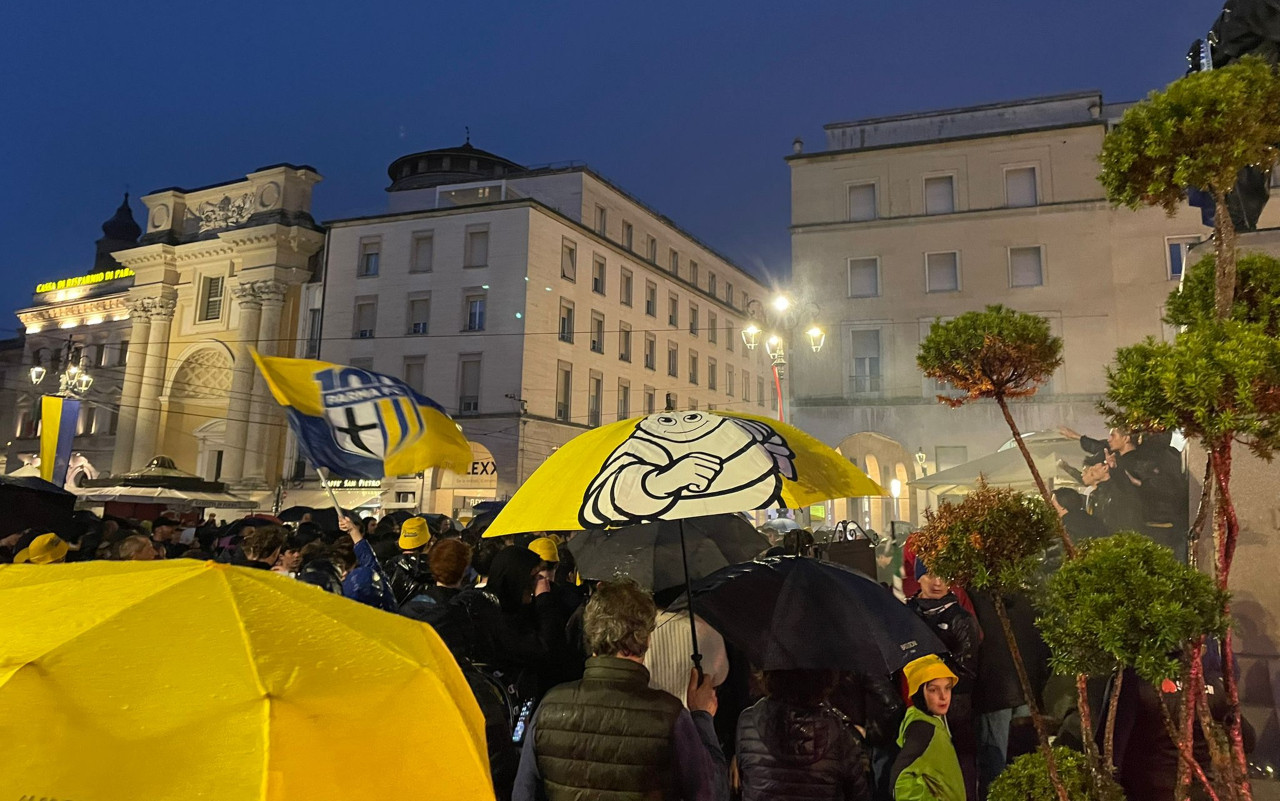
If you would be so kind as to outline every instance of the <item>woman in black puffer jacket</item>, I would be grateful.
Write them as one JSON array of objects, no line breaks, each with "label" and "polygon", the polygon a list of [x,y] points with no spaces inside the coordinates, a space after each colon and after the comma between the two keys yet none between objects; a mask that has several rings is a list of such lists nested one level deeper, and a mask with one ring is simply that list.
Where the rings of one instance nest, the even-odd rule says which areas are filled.
[{"label": "woman in black puffer jacket", "polygon": [[848,719],[829,705],[828,699],[837,682],[838,674],[831,671],[788,670],[763,673],[766,696],[741,714],[737,732],[737,762],[743,801],[870,801],[870,792],[866,775],[866,759],[860,736]]}]

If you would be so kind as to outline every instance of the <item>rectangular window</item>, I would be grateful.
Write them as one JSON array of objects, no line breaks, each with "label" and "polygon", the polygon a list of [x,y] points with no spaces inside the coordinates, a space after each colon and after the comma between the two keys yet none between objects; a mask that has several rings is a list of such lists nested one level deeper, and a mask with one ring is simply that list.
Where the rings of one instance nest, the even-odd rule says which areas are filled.
[{"label": "rectangular window", "polygon": [[952,292],[960,290],[959,261],[959,252],[950,252],[925,253],[926,281],[926,291],[930,293],[939,292]]},{"label": "rectangular window", "polygon": [[859,298],[876,297],[880,294],[879,279],[879,257],[863,257],[861,258],[849,258],[848,263],[848,296],[852,298]]},{"label": "rectangular window", "polygon": [[556,393],[555,419],[564,422],[569,422],[571,414],[572,382],[572,364],[565,362],[558,362],[557,372]]},{"label": "rectangular window", "polygon": [[732,307],[734,298],[734,287],[732,282],[725,281],[726,288],[725,295],[725,302]]},{"label": "rectangular window", "polygon": [[652,282],[646,282],[645,299],[645,314],[651,317],[656,317],[656,304],[657,286]]},{"label": "rectangular window", "polygon": [[877,219],[877,194],[875,182],[850,185],[848,189],[848,220],[853,221],[867,221]]},{"label": "rectangular window", "polygon": [[[122,340],[119,345],[117,355],[116,366],[127,366],[128,361],[129,347],[130,343],[129,340]],[[313,331],[318,330],[313,323]],[[313,310],[314,313],[320,310]]]},{"label": "rectangular window", "polygon": [[718,319],[715,312],[709,312],[708,326],[707,329],[709,342],[713,344],[718,344]]},{"label": "rectangular window", "polygon": [[674,249],[669,249],[669,269],[672,275],[679,276],[680,258],[678,252]]},{"label": "rectangular window", "polygon": [[630,417],[630,388],[629,381],[625,379],[618,379],[617,417],[618,420],[624,420]]},{"label": "rectangular window", "polygon": [[459,356],[459,414],[474,414],[480,412],[481,374],[481,357],[478,353]]},{"label": "rectangular window", "polygon": [[731,364],[725,364],[725,380],[726,394],[730,397],[734,397],[735,393],[735,367]]},{"label": "rectangular window", "polygon": [[[315,308],[308,310],[308,332],[305,350],[305,358],[315,359],[319,357],[323,318],[321,309]],[[122,347],[128,344],[122,343]]]},{"label": "rectangular window", "polygon": [[371,338],[375,336],[376,316],[376,308],[377,300],[376,296],[364,296],[355,298],[354,314],[353,337],[358,338]]},{"label": "rectangular window", "polygon": [[647,259],[652,263],[656,264],[657,250],[657,239],[651,236],[647,237],[646,255]]},{"label": "rectangular window", "polygon": [[620,302],[625,306],[632,307],[633,283],[633,275],[631,271],[624,268],[620,270]]},{"label": "rectangular window", "polygon": [[561,265],[561,272],[562,278],[571,281],[576,281],[576,244],[571,240],[564,238],[562,242]]},{"label": "rectangular window", "polygon": [[688,403],[688,408],[691,410],[698,410],[698,401],[694,398],[690,397]]},{"label": "rectangular window", "polygon": [[619,333],[619,360],[630,363],[632,360],[632,330],[630,324],[625,322],[621,322]]},{"label": "rectangular window", "polygon": [[469,268],[485,267],[488,263],[489,231],[487,226],[470,226],[465,230],[464,257],[464,267]]},{"label": "rectangular window", "polygon": [[592,276],[592,291],[597,294],[606,295],[606,259],[602,256],[597,255],[593,257]]},{"label": "rectangular window", "polygon": [[560,303],[559,322],[559,340],[568,343],[573,343],[574,339],[574,306],[572,302],[562,298]]},{"label": "rectangular window", "polygon": [[689,282],[696,287],[698,287],[699,281],[699,266],[697,262],[690,260],[689,264],[688,275]]},{"label": "rectangular window", "polygon": [[697,353],[691,350],[688,355],[688,379],[691,384],[697,385],[699,381],[699,358]]},{"label": "rectangular window", "polygon": [[741,397],[743,402],[746,403],[750,401],[750,395],[751,377],[748,371],[744,370],[742,373],[742,390]]},{"label": "rectangular window", "polygon": [[407,332],[411,335],[427,335],[429,328],[430,304],[430,292],[418,292],[408,295]]},{"label": "rectangular window", "polygon": [[676,393],[667,392],[665,395],[665,404],[664,406],[665,410],[673,410],[677,408],[678,400]]},{"label": "rectangular window", "polygon": [[955,209],[954,177],[950,175],[929,177],[924,180],[924,196],[925,214],[930,215],[954,213]]},{"label": "rectangular window", "polygon": [[643,387],[644,403],[644,412],[647,416],[654,414],[656,410],[656,390],[652,387],[647,385]]},{"label": "rectangular window", "polygon": [[601,412],[603,397],[603,378],[599,373],[593,372],[589,375],[587,424],[592,427],[597,427],[601,425]]},{"label": "rectangular window", "polygon": [[651,370],[656,370],[656,337],[652,334],[646,334],[645,338],[644,353],[644,367]]},{"label": "rectangular window", "polygon": [[380,261],[380,240],[361,241],[358,268],[358,277],[370,277],[379,275]]},{"label": "rectangular window", "polygon": [[1033,165],[1028,167],[1011,168],[1005,169],[1006,205],[1010,207],[1023,207],[1034,206],[1038,204],[1037,171]]},{"label": "rectangular window", "polygon": [[430,232],[418,232],[413,235],[410,268],[410,272],[416,273],[429,272],[433,271],[434,251],[434,235]]},{"label": "rectangular window", "polygon": [[1199,237],[1173,237],[1166,239],[1167,263],[1167,274],[1170,279],[1180,279],[1185,271],[1189,249],[1200,242]]},{"label": "rectangular window", "polygon": [[425,356],[409,356],[404,358],[402,375],[405,383],[419,393],[425,393]]},{"label": "rectangular window", "polygon": [[221,276],[208,276],[203,279],[202,293],[199,320],[201,322],[221,319],[223,303],[225,278]]},{"label": "rectangular window", "polygon": [[[765,379],[762,377],[757,377],[757,405],[762,406],[764,405],[765,390]],[[776,410],[776,393],[770,393],[774,410]]]},{"label": "rectangular window", "polygon": [[1033,287],[1043,285],[1043,255],[1041,246],[1009,248],[1010,287]]},{"label": "rectangular window", "polygon": [[717,382],[717,361],[713,358],[709,358],[707,365],[707,389],[714,390],[718,389]]},{"label": "rectangular window", "polygon": [[673,327],[679,327],[679,305],[678,296],[673,293],[669,295],[669,305],[668,324]]},{"label": "rectangular window", "polygon": [[634,236],[634,231],[631,223],[624,220],[622,224],[622,246],[629,251],[634,252],[633,244]]},{"label": "rectangular window", "polygon": [[717,297],[717,275],[713,272],[709,272],[707,290],[708,294],[714,297]]},{"label": "rectangular window", "polygon": [[736,336],[735,337],[736,329],[733,323],[730,322],[726,324],[726,349],[730,352],[734,352]]},{"label": "rectangular window", "polygon": [[593,311],[591,317],[591,336],[590,347],[593,352],[600,353],[604,353],[604,341],[605,319],[603,314],[598,312]]},{"label": "rectangular window", "polygon": [[669,377],[678,377],[678,344],[669,340],[668,345],[668,362],[667,369]]},{"label": "rectangular window", "polygon": [[699,332],[699,307],[695,304],[691,302],[689,308],[689,330],[691,335],[698,336]]},{"label": "rectangular window", "polygon": [[487,295],[482,291],[471,291],[466,294],[464,300],[464,307],[465,331],[483,331],[485,328],[486,306]]},{"label": "rectangular window", "polygon": [[[94,346],[93,354],[92,365],[96,367],[105,367],[106,363],[106,344],[98,344]],[[3,385],[2,374],[0,374],[0,385]]]},{"label": "rectangular window", "polygon": [[607,232],[607,208],[597,205],[595,208],[595,221],[596,219],[595,229],[596,233],[602,236],[606,236]]},{"label": "rectangular window", "polygon": [[851,330],[851,355],[852,359],[851,380],[851,391],[856,394],[876,393],[880,391],[881,383],[880,331],[876,329]]}]

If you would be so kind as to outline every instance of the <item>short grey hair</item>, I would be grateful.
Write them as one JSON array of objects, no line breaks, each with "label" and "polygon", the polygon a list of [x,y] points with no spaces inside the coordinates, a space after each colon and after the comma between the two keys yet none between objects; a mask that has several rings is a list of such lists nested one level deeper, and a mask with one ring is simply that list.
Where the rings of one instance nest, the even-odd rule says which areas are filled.
[{"label": "short grey hair", "polygon": [[600,583],[587,604],[584,615],[584,634],[588,651],[596,655],[611,656],[616,654],[643,657],[648,648],[651,633],[655,629],[657,610],[651,595],[630,578],[619,578]]}]

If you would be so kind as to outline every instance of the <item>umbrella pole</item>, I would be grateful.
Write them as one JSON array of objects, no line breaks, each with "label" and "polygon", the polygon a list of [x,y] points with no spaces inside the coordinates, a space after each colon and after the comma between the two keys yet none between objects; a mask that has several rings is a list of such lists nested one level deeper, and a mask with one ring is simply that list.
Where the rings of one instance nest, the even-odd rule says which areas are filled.
[{"label": "umbrella pole", "polygon": [[704,675],[701,666],[701,660],[702,656],[699,651],[690,576],[685,538],[684,519],[678,521],[686,591],[688,599],[688,609],[690,620],[690,629],[692,645],[692,653],[691,658],[700,681]]}]

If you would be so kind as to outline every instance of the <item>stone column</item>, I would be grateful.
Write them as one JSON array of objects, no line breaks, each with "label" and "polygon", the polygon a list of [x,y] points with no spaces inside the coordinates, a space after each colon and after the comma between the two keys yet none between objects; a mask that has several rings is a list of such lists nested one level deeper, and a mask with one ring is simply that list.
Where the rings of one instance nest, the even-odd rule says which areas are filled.
[{"label": "stone column", "polygon": [[[243,480],[245,484],[263,487],[267,486],[265,471],[268,455],[269,445],[278,442],[279,438],[270,426],[272,408],[275,404],[260,373],[255,369],[253,373],[253,383],[248,440],[258,445],[246,452]],[[273,280],[255,281],[255,289],[261,305],[261,314],[257,337],[259,353],[265,356],[273,356],[279,354],[280,326],[287,285],[282,282]]]},{"label": "stone column", "polygon": [[256,287],[256,282],[245,282],[233,287],[233,293],[239,306],[239,323],[233,349],[235,359],[226,418],[222,478],[224,482],[239,484],[244,477],[251,408],[251,400],[256,370],[248,349],[257,346],[262,306]]},{"label": "stone column", "polygon": [[137,419],[137,411],[144,363],[148,349],[148,340],[151,322],[150,313],[151,298],[130,301],[129,306],[131,324],[129,345],[120,401],[111,472],[115,475],[126,473],[132,468],[132,458]]},{"label": "stone column", "polygon": [[156,298],[152,304],[150,313],[151,321],[145,360],[140,385],[131,469],[141,468],[155,455],[160,417],[159,397],[165,380],[169,335],[176,304],[173,298]]}]

